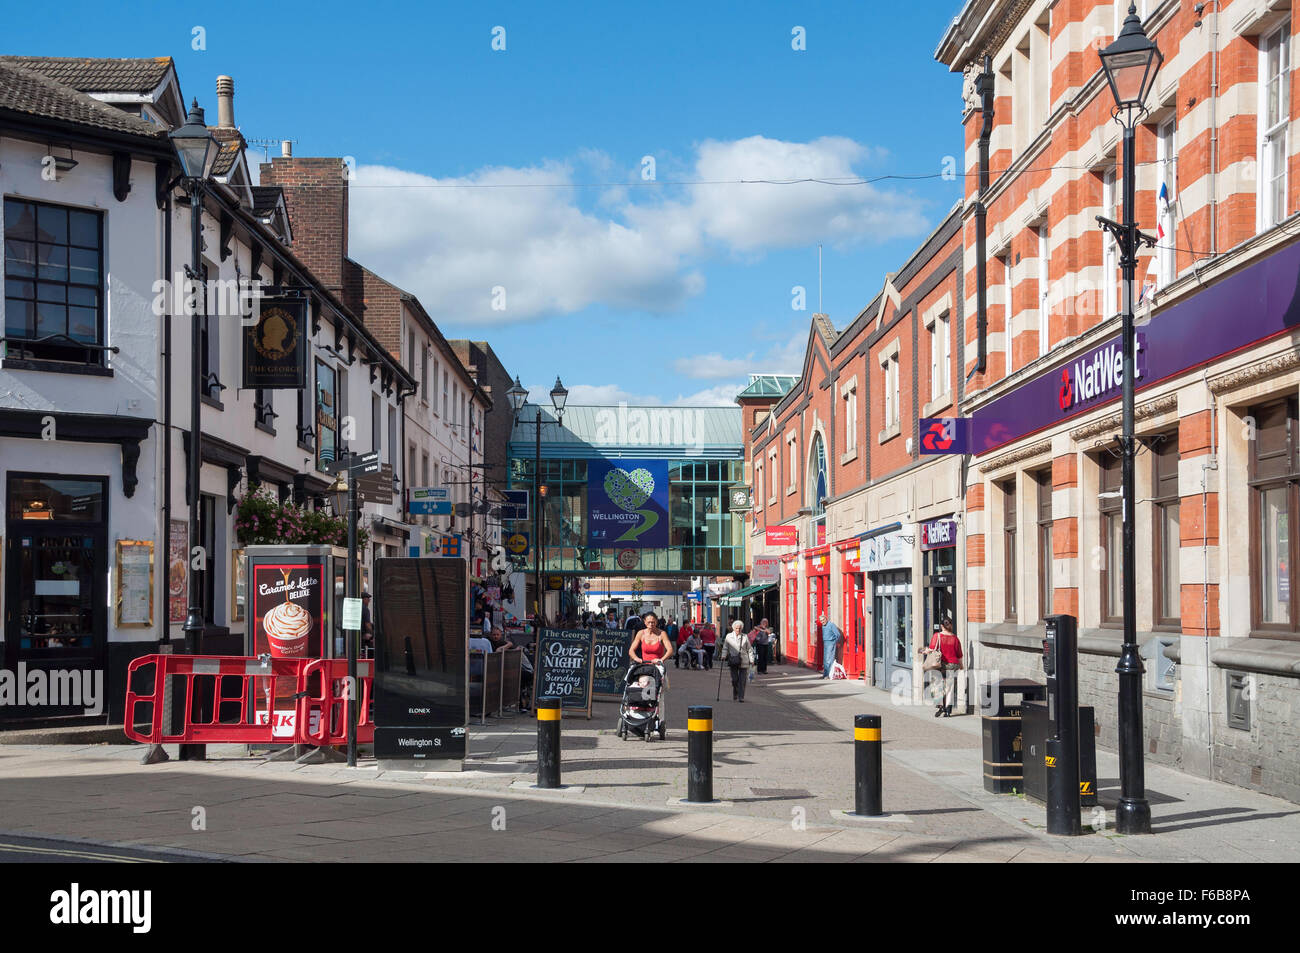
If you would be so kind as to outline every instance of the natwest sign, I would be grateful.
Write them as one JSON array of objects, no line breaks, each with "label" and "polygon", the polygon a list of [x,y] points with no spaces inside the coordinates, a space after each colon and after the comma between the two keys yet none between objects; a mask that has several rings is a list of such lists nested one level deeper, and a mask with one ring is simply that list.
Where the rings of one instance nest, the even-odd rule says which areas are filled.
[{"label": "natwest sign", "polygon": [[[1078,360],[1061,368],[1057,402],[1062,412],[1067,412],[1087,403],[1104,400],[1114,396],[1123,386],[1123,353],[1120,339],[1115,339],[1085,354]],[[1144,362],[1144,335],[1136,335],[1135,382],[1142,379]]]},{"label": "natwest sign", "polygon": [[938,519],[920,524],[920,536],[921,550],[926,551],[934,549],[952,547],[956,545],[956,521],[949,519]]}]

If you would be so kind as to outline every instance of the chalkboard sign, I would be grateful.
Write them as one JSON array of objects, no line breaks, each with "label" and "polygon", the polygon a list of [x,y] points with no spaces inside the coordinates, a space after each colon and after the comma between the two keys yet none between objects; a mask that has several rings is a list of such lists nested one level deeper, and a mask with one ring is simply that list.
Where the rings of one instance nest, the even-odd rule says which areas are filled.
[{"label": "chalkboard sign", "polygon": [[629,666],[628,650],[636,633],[623,629],[599,629],[594,631],[593,658],[593,695],[621,698],[625,679]]},{"label": "chalkboard sign", "polygon": [[593,631],[586,630],[543,629],[538,640],[535,661],[535,698],[552,697],[561,699],[562,709],[569,712],[584,712],[587,718],[591,717],[593,647]]}]

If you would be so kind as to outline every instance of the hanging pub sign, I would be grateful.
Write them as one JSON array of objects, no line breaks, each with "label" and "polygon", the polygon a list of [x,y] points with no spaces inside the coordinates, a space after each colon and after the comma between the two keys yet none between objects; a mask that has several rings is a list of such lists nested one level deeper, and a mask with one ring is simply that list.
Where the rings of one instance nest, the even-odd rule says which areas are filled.
[{"label": "hanging pub sign", "polygon": [[263,298],[261,302],[257,320],[244,326],[244,372],[243,387],[250,389],[301,389],[305,386],[307,305],[306,298]]}]

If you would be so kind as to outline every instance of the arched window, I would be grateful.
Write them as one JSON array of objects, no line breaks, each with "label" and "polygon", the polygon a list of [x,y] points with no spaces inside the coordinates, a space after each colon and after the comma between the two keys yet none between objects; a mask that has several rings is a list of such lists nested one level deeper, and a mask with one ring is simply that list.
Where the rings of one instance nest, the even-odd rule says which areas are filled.
[{"label": "arched window", "polygon": [[808,546],[814,546],[825,543],[825,500],[828,494],[828,480],[825,448],[820,433],[814,437],[808,468],[808,484],[805,496],[805,504],[810,514]]}]

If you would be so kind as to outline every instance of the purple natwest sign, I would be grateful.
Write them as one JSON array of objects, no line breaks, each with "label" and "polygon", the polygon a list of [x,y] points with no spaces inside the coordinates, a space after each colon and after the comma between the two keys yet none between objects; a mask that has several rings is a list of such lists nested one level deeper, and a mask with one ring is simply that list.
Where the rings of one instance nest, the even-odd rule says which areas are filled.
[{"label": "purple natwest sign", "polygon": [[[1294,244],[1218,282],[1160,313],[1138,329],[1135,386],[1138,391],[1176,375],[1190,371],[1224,355],[1300,327],[1300,244]],[[1121,337],[1117,335],[1078,358],[1034,378],[977,411],[971,419],[970,452],[981,454],[1120,398],[1122,384]]]}]

